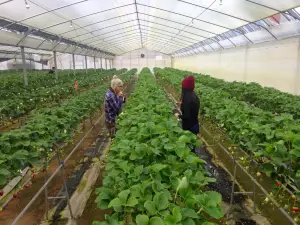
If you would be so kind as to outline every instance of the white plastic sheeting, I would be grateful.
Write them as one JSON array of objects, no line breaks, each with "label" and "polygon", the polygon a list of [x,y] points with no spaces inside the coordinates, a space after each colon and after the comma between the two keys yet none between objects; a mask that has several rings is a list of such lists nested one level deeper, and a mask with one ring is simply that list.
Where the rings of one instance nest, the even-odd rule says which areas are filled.
[{"label": "white plastic sheeting", "polygon": [[[138,0],[29,0],[13,0],[0,5],[0,14],[3,19],[11,21],[11,25],[6,25],[0,31],[0,43],[35,48],[87,55],[93,55],[97,53],[76,47],[63,44],[59,41],[55,42],[41,39],[34,36],[34,32],[29,32],[25,34],[7,31],[14,24],[23,24],[33,29],[52,34],[118,55],[144,47],[169,54],[192,45],[190,50],[186,48],[185,52],[201,52],[236,46],[250,42],[251,38],[238,29],[252,22],[257,21],[299,6],[300,0],[286,0],[282,1],[266,0]],[[241,37],[236,42],[228,38],[203,46],[192,46],[195,44],[227,32],[231,30],[241,33]],[[260,24],[256,24],[260,29],[260,37],[265,37],[265,39],[276,38],[270,29]]]},{"label": "white plastic sheeting", "polygon": [[[154,67],[161,67],[159,68],[167,67],[171,67],[171,57],[168,55],[148,49],[142,48],[141,49],[135,50],[125,54],[116,57],[113,61],[113,68],[121,69],[122,68],[126,68],[130,69],[133,68],[137,68],[139,71],[145,67],[149,67],[152,71]],[[143,53],[144,57],[141,56]]]}]

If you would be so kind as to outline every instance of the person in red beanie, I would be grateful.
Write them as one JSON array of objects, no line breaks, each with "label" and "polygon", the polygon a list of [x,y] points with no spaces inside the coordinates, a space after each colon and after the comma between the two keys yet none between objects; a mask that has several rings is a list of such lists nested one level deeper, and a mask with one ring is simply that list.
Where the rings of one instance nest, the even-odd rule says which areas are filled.
[{"label": "person in red beanie", "polygon": [[[188,130],[195,134],[196,135],[200,133],[198,117],[200,108],[200,101],[198,97],[195,93],[194,91],[195,85],[195,80],[193,76],[187,76],[182,82],[182,86],[181,105],[181,109],[182,115],[176,114],[175,115],[176,118],[182,120],[182,126],[183,130]],[[195,153],[195,149],[191,150]]]}]

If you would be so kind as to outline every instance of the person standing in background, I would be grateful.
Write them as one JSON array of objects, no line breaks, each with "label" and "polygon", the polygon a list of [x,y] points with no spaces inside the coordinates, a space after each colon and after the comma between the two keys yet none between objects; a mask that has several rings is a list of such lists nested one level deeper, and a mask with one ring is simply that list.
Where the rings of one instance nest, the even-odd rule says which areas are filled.
[{"label": "person standing in background", "polygon": [[[200,131],[199,124],[198,116],[199,116],[200,105],[200,101],[198,97],[195,93],[194,91],[195,85],[195,80],[193,76],[188,76],[182,81],[182,85],[181,104],[180,108],[183,115],[179,115],[177,112],[175,115],[176,118],[182,120],[182,129],[191,131],[193,134],[198,135]],[[195,152],[195,149],[193,147],[192,152],[196,153]]]},{"label": "person standing in background", "polygon": [[116,128],[116,119],[119,114],[120,114],[123,103],[125,103],[126,99],[123,95],[123,82],[115,75],[111,81],[111,85],[108,90],[105,97],[104,107],[105,115],[105,122],[111,138],[115,138]]},{"label": "person standing in background", "polygon": [[53,69],[49,70],[49,74],[54,74],[56,69],[57,68],[53,67],[51,68]]}]

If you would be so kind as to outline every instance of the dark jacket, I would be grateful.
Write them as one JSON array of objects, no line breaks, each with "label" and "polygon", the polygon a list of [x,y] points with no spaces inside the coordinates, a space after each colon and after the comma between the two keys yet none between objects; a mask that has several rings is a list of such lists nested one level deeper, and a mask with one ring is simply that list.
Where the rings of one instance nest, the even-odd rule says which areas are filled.
[{"label": "dark jacket", "polygon": [[182,114],[180,117],[182,120],[182,128],[185,130],[189,130],[194,126],[199,123],[198,119],[200,107],[200,101],[198,97],[195,93],[195,91],[182,89],[182,99],[181,110]]}]

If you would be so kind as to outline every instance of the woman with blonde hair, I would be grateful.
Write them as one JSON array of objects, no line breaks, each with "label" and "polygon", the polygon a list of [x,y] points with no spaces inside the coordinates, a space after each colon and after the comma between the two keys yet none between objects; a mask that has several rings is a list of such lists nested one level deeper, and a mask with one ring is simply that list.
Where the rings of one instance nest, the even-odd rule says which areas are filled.
[{"label": "woman with blonde hair", "polygon": [[106,94],[105,99],[104,107],[105,113],[105,122],[111,138],[114,138],[116,131],[116,119],[120,112],[122,107],[123,103],[125,103],[126,99],[123,95],[123,84],[122,80],[117,77],[119,76],[114,75],[109,88]]}]

